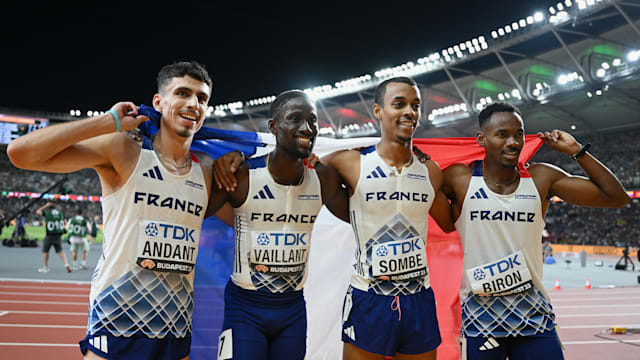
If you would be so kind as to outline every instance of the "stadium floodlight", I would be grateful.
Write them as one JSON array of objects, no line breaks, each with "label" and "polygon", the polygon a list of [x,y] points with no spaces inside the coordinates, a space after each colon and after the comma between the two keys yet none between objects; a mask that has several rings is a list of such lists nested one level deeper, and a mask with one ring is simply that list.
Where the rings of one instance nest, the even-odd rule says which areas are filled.
[{"label": "stadium floodlight", "polygon": [[530,25],[534,23],[534,19],[533,16],[527,16],[526,20],[527,24],[529,24]]},{"label": "stadium floodlight", "polygon": [[515,31],[519,29],[519,26],[517,22],[513,22],[511,25],[511,26],[514,32]]},{"label": "stadium floodlight", "polygon": [[556,80],[559,85],[563,85],[567,84],[568,80],[568,78],[566,74],[561,74]]},{"label": "stadium floodlight", "polygon": [[566,7],[571,7],[572,5],[572,1],[570,0],[565,0],[565,2],[564,2]]},{"label": "stadium floodlight", "polygon": [[519,22],[518,21],[520,27],[522,28],[526,27],[527,23],[525,19],[520,19]]},{"label": "stadium floodlight", "polygon": [[520,91],[517,89],[513,89],[511,93],[513,97],[520,98]]},{"label": "stadium floodlight", "polygon": [[590,91],[587,91],[587,97],[591,98],[593,95]]},{"label": "stadium floodlight", "polygon": [[89,110],[88,112],[87,110],[87,116],[89,116],[89,117],[93,116],[93,111]]},{"label": "stadium floodlight", "polygon": [[532,94],[536,97],[538,97],[540,95],[541,89],[537,88],[535,88],[532,92]]},{"label": "stadium floodlight", "polygon": [[595,94],[599,96],[603,94],[601,93],[603,93],[601,89],[599,89],[595,91]]},{"label": "stadium floodlight", "polygon": [[581,11],[582,10],[586,8],[586,4],[584,0],[577,0],[578,7]]},{"label": "stadium floodlight", "polygon": [[618,67],[616,66],[620,66],[622,62],[621,59],[617,58],[616,58],[612,61],[612,65]]},{"label": "stadium floodlight", "polygon": [[557,3],[556,7],[558,11],[560,11],[564,10],[564,7],[562,3],[560,2],[558,3]]},{"label": "stadium floodlight", "polygon": [[602,68],[606,70],[608,70],[610,67],[608,63],[607,62],[603,62],[601,65]]},{"label": "stadium floodlight", "polygon": [[503,28],[499,28],[498,31],[499,36],[504,36],[505,34],[505,30]]},{"label": "stadium floodlight", "polygon": [[588,0],[586,1],[588,6],[592,6],[595,5],[595,0]]},{"label": "stadium floodlight", "polygon": [[488,48],[488,44],[486,43],[482,43],[481,46],[482,49],[485,50]]},{"label": "stadium floodlight", "polygon": [[500,101],[504,101],[505,99],[504,95],[501,93],[498,94],[498,98]]},{"label": "stadium floodlight", "polygon": [[476,104],[476,108],[479,112],[480,111],[483,109],[483,105],[481,103],[477,103],[479,104]]},{"label": "stadium floodlight", "polygon": [[596,71],[596,76],[599,77],[604,77],[606,73],[606,70],[602,68],[601,68]]},{"label": "stadium floodlight", "polygon": [[556,11],[554,7],[549,7],[549,11],[552,15],[556,13]]},{"label": "stadium floodlight", "polygon": [[573,130],[577,129],[576,128],[576,125],[573,124],[569,127]]},{"label": "stadium floodlight", "polygon": [[454,49],[455,52],[459,52],[460,50],[460,46],[458,45],[454,45],[453,49]]},{"label": "stadium floodlight", "polygon": [[471,48],[468,48],[468,50],[470,54],[474,54],[476,51],[473,47],[469,47]]},{"label": "stadium floodlight", "polygon": [[510,33],[512,30],[510,26],[511,25],[506,25],[504,28],[506,33]]},{"label": "stadium floodlight", "polygon": [[491,32],[491,35],[493,39],[497,38],[498,36],[497,30],[496,32],[495,30]]},{"label": "stadium floodlight", "polygon": [[465,43],[461,43],[459,46],[460,50],[465,50],[466,48],[466,47]]},{"label": "stadium floodlight", "polygon": [[447,50],[447,51],[449,55],[453,55],[454,51],[454,48],[453,47],[449,47]]},{"label": "stadium floodlight", "polygon": [[469,40],[465,42],[466,47],[469,48],[473,46],[472,43],[472,41],[469,41]]},{"label": "stadium floodlight", "polygon": [[640,57],[640,51],[636,50],[632,50],[634,51],[630,51],[627,55],[627,59],[629,62],[633,62],[637,61]]},{"label": "stadium floodlight", "polygon": [[540,22],[544,20],[544,14],[542,12],[538,11],[539,12],[534,13],[533,18],[535,22]]},{"label": "stadium floodlight", "polygon": [[477,46],[479,43],[479,42],[478,38],[473,38],[471,42],[473,46]]}]

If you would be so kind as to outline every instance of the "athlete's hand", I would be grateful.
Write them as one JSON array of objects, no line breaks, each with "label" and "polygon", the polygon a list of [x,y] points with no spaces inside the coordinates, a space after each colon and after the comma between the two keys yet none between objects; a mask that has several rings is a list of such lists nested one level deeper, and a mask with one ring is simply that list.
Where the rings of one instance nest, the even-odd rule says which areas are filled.
[{"label": "athlete's hand", "polygon": [[[132,102],[119,102],[110,109],[113,110],[118,114],[120,121],[121,127],[120,131],[126,131],[131,130],[138,127],[137,126],[141,123],[150,119],[146,116],[142,115],[138,115],[138,111],[139,107]],[[110,113],[108,117],[113,117]],[[114,122],[114,129],[115,127],[115,120]]]},{"label": "athlete's hand", "polygon": [[312,153],[308,158],[303,160],[303,164],[308,167],[312,169],[315,168],[316,164],[323,164],[323,163],[318,156],[314,153]]},{"label": "athlete's hand", "polygon": [[215,181],[219,189],[224,189],[228,192],[234,192],[237,186],[237,182],[234,174],[239,167],[243,162],[243,157],[239,151],[232,151],[216,159],[213,164],[213,173]]},{"label": "athlete's hand", "polygon": [[555,150],[569,155],[573,155],[580,151],[582,147],[580,143],[578,143],[574,137],[568,133],[560,130],[555,129],[551,132],[545,131],[544,133],[540,132],[537,134],[539,138],[543,139],[546,144]]}]

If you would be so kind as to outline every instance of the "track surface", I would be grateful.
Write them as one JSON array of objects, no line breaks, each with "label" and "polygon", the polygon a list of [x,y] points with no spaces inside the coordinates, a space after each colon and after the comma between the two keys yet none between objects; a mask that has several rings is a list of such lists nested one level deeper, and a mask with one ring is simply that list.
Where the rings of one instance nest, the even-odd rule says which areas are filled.
[{"label": "track surface", "polygon": [[[6,281],[0,281],[0,358],[28,360],[33,359],[48,359],[53,360],[82,359],[76,342],[84,337],[88,307],[89,285],[84,283],[72,283],[33,281]],[[598,359],[637,360],[640,352],[640,335],[613,335],[603,331],[613,326],[640,327],[640,286],[602,289],[573,289],[549,290],[556,313],[559,326],[559,334],[565,348],[566,359]],[[601,334],[609,339],[599,338],[596,334]]]}]

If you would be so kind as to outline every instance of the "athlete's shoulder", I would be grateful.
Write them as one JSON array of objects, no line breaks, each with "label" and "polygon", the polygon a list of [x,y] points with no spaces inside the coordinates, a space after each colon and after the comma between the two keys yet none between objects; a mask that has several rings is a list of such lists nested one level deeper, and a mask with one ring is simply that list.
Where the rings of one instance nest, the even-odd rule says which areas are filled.
[{"label": "athlete's shoulder", "polygon": [[551,180],[555,179],[559,177],[565,176],[568,174],[563,170],[555,165],[547,163],[532,163],[528,165],[527,170],[532,178],[537,181],[550,179]]}]

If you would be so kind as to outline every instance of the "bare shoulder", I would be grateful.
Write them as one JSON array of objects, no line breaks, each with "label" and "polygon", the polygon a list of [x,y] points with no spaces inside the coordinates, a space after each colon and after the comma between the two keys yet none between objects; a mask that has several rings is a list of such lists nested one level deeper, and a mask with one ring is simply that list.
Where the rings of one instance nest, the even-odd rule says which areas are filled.
[{"label": "bare shoulder", "polygon": [[351,162],[359,159],[360,152],[356,150],[342,150],[327,155],[323,157],[324,162],[328,162],[331,165],[337,165],[347,163],[351,163]]},{"label": "bare shoulder", "polygon": [[473,171],[473,168],[471,164],[465,164],[458,163],[448,166],[443,172],[445,177],[457,177],[467,175],[471,175]]},{"label": "bare shoulder", "polygon": [[569,174],[559,167],[555,165],[547,163],[533,163],[529,165],[527,169],[534,181],[554,180],[565,176],[569,176]]},{"label": "bare shoulder", "polygon": [[[88,145],[90,147],[97,149],[107,156],[113,168],[120,169],[128,169],[131,165],[135,166],[142,148],[140,143],[136,141],[125,133],[112,133],[85,140],[79,143],[80,146]],[[102,164],[98,166],[106,165],[107,164]]]}]

